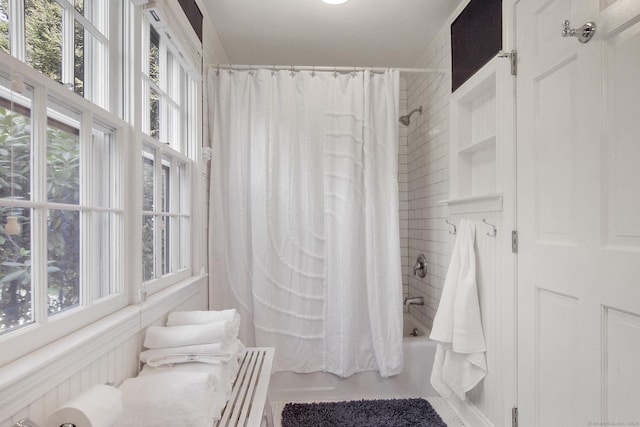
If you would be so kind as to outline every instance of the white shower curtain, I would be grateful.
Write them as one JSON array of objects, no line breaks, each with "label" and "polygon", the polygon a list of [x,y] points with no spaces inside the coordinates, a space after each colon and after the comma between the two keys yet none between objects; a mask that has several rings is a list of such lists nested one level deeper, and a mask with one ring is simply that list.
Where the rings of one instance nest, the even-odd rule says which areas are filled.
[{"label": "white shower curtain", "polygon": [[275,370],[302,372],[326,371],[345,377],[360,371],[378,370],[383,377],[399,373],[402,368],[402,298],[398,216],[397,149],[399,80],[397,71],[375,74],[364,72],[345,74],[261,70],[228,72],[210,69],[208,75],[210,123],[212,142],[210,217],[210,304],[212,308],[238,307],[244,321],[240,336],[247,345],[276,346]]}]

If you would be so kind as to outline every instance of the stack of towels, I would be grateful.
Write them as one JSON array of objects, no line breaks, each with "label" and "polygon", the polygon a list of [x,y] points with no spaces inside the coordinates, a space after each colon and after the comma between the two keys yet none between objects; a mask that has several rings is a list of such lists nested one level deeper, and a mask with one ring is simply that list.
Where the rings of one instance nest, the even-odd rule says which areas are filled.
[{"label": "stack of towels", "polygon": [[144,342],[145,349],[140,355],[140,361],[145,364],[138,377],[126,379],[120,387],[123,394],[124,412],[119,425],[123,426],[187,426],[192,427],[205,426],[210,427],[214,421],[220,419],[221,413],[230,397],[233,382],[239,367],[239,358],[244,354],[244,345],[237,339],[241,318],[235,309],[220,311],[194,311],[170,313],[165,327],[152,326],[147,329]]}]

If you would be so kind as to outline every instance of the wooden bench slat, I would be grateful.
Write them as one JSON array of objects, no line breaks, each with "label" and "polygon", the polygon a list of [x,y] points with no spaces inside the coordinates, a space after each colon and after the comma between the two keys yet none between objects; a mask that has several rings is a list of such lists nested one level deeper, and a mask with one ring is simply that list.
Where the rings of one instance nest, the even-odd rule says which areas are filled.
[{"label": "wooden bench slat", "polygon": [[252,406],[253,400],[256,383],[258,379],[260,367],[264,358],[264,352],[260,352],[256,354],[256,358],[252,365],[251,374],[248,382],[245,396],[239,418],[239,425],[245,425],[246,420],[249,410]]},{"label": "wooden bench slat", "polygon": [[244,355],[233,385],[231,396],[222,413],[222,418],[213,426],[218,427],[260,427],[265,406],[268,402],[267,394],[273,362],[274,348],[247,348]]}]

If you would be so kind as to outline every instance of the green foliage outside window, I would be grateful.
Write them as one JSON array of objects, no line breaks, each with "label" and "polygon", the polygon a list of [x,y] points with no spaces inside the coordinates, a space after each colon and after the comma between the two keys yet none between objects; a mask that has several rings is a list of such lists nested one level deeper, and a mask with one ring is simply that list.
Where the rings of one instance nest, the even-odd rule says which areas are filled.
[{"label": "green foliage outside window", "polygon": [[[32,321],[33,316],[32,303],[32,282],[31,209],[2,207],[0,211],[0,333]],[[47,232],[48,238],[48,305],[50,314],[63,310],[79,303],[79,265],[80,259],[78,235],[80,227],[79,215],[77,211],[53,210],[50,215]],[[0,198],[30,197],[31,175],[31,126],[29,118],[0,106]],[[59,189],[59,203],[72,203],[77,197],[79,186],[78,174],[73,171],[78,168],[79,152],[78,135],[49,126],[48,131],[47,170],[55,172],[55,188]],[[15,215],[23,228],[19,235],[9,235],[4,228],[8,215]],[[13,180],[11,178],[11,161],[13,151]],[[13,193],[11,187],[13,181]]]},{"label": "green foliage outside window", "polygon": [[9,52],[9,21],[8,4],[8,0],[0,0],[0,49],[6,51],[4,52]]},{"label": "green foliage outside window", "polygon": [[25,0],[25,32],[27,47],[27,63],[39,71],[58,82],[62,82],[62,10],[60,5],[52,0]]}]

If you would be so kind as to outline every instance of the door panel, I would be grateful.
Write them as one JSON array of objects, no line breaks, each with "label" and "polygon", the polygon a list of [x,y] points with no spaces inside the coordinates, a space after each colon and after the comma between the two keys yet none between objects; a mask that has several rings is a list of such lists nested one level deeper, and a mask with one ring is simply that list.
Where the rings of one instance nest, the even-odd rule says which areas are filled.
[{"label": "door panel", "polygon": [[607,131],[603,155],[606,185],[604,197],[608,200],[607,215],[608,220],[607,243],[613,245],[628,246],[629,250],[640,249],[640,192],[637,187],[640,182],[640,144],[637,142],[640,134],[640,126],[638,100],[640,100],[640,84],[638,80],[640,73],[640,24],[636,24],[605,42],[606,58],[605,68],[607,87],[605,104],[608,108],[606,119]]},{"label": "door panel", "polygon": [[603,395],[604,399],[604,419],[610,419],[634,421],[638,421],[638,396],[640,396],[640,366],[637,352],[632,349],[634,343],[640,342],[640,316],[627,313],[607,307],[603,307],[603,319],[605,326],[603,340],[603,345],[605,366]]},{"label": "door panel", "polygon": [[[517,81],[518,213],[519,246],[518,261],[518,399],[520,426],[583,426],[587,424],[640,422],[640,369],[637,361],[640,354],[640,165],[640,83],[640,2],[625,0],[520,0],[515,3],[516,37],[519,65]],[[586,45],[560,35],[563,19],[569,19],[573,29],[594,20],[598,27],[595,37]]]},{"label": "door panel", "polygon": [[572,416],[578,408],[572,400],[567,401],[566,396],[571,396],[577,386],[576,382],[577,374],[573,361],[576,357],[577,307],[579,302],[576,298],[564,295],[537,287],[537,309],[536,318],[538,323],[536,327],[539,344],[536,353],[539,374],[535,386],[537,392],[536,401],[540,403],[537,410],[540,415],[540,425],[545,426],[560,425],[571,426]]}]

